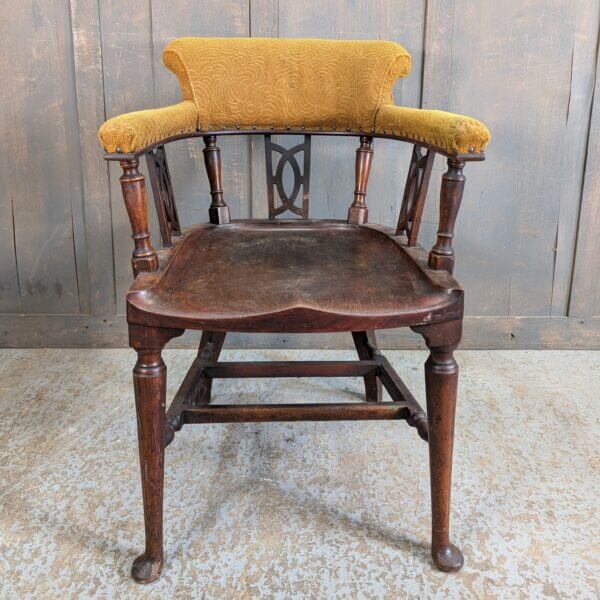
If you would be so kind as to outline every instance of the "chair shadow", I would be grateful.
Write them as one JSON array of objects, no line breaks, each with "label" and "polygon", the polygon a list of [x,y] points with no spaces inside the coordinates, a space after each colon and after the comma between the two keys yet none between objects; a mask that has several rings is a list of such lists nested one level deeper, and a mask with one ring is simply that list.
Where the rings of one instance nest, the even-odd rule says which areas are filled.
[{"label": "chair shadow", "polygon": [[[301,511],[315,519],[322,517],[336,527],[344,528],[358,532],[370,539],[410,554],[424,563],[430,563],[429,545],[407,535],[400,534],[370,518],[357,518],[332,502],[327,502],[320,498],[303,494],[301,490],[286,486],[284,481],[265,482],[266,473],[262,470],[261,451],[270,442],[263,437],[269,435],[269,430],[260,429],[261,440],[257,434],[257,426],[250,428],[246,425],[234,424],[225,426],[224,435],[220,440],[215,471],[217,481],[227,473],[235,473],[236,458],[240,448],[247,448],[249,439],[252,449],[251,460],[255,460],[258,465],[245,479],[232,486],[222,486],[229,496],[238,493],[247,493],[258,486],[268,486],[270,495],[275,495],[278,505],[287,505],[296,513]],[[54,510],[51,503],[45,503],[43,511],[31,501],[28,490],[17,484],[3,495],[4,509],[8,512],[12,510],[21,514],[20,519],[29,523],[34,522],[48,533],[42,533],[41,537],[58,538],[67,543],[71,551],[76,548],[93,563],[114,565],[119,572],[118,581],[129,581],[129,568],[132,560],[142,551],[142,547],[116,542],[114,537],[107,534],[112,527],[102,527],[101,519],[97,521],[98,527],[91,527],[90,522],[82,519],[75,521],[69,519],[69,502],[79,502],[77,498],[67,499],[66,505],[59,510]],[[223,494],[213,492],[207,502],[199,502],[191,507],[184,503],[178,504],[178,495],[173,495],[170,499],[168,508],[177,514],[188,514],[184,530],[188,532],[211,529],[218,524],[219,511],[223,503]],[[191,537],[187,536],[183,539],[173,540],[166,554],[181,553],[189,543]],[[354,388],[335,388],[334,392],[363,399],[363,395]],[[140,498],[140,505],[130,507],[140,517],[140,544],[143,540],[142,504]],[[169,515],[165,514],[165,533],[168,540]],[[185,443],[185,438],[179,432],[174,443]],[[322,392],[324,388],[315,381],[310,385]],[[107,499],[104,509],[111,511],[111,498]],[[130,482],[132,486],[140,485],[137,479]],[[188,480],[190,485],[194,485],[194,480]]]}]

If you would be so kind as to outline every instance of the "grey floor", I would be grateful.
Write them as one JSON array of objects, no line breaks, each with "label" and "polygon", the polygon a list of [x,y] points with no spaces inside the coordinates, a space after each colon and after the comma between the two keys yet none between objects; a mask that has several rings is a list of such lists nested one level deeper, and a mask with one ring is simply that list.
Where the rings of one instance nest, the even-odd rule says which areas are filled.
[{"label": "grey floor", "polygon": [[[403,422],[311,423],[187,426],[168,449],[166,484],[166,562],[162,579],[144,588],[129,580],[129,565],[144,543],[131,381],[132,352],[125,350],[0,350],[0,598],[7,598],[450,598],[598,598],[600,594],[599,498],[600,494],[600,352],[458,352],[461,371],[453,503],[453,539],[465,552],[465,565],[461,573],[448,575],[433,570],[429,557],[429,494],[426,444]],[[362,382],[358,379],[217,381],[214,398],[219,402],[355,401],[360,399]],[[423,398],[422,367],[424,352],[395,352],[387,355],[419,398]],[[226,351],[225,359],[313,359],[315,351]],[[193,358],[193,351],[166,351],[172,394]],[[318,354],[329,359],[354,357],[351,352],[329,351]]]}]

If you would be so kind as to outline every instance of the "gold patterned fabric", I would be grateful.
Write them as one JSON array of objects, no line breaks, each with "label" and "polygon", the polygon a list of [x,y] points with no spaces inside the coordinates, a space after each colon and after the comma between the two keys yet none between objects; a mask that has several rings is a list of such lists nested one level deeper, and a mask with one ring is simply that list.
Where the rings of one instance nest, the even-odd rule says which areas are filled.
[{"label": "gold patterned fabric", "polygon": [[396,135],[418,142],[423,142],[441,149],[450,154],[482,153],[490,139],[490,132],[484,124],[477,120],[470,117],[437,110],[428,110],[388,105],[381,108],[376,117],[376,133],[380,133]]},{"label": "gold patterned fabric", "polygon": [[198,115],[194,102],[187,100],[178,104],[156,109],[143,110],[125,114],[110,119],[103,124],[99,131],[99,139],[107,152],[130,152],[174,135],[196,131]]},{"label": "gold patterned fabric", "polygon": [[384,41],[353,41],[298,39],[231,38],[181,38],[173,41],[164,49],[164,63],[177,75],[183,94],[183,102],[170,107],[131,113],[108,120],[99,131],[100,142],[108,152],[132,152],[166,138],[182,133],[197,131],[272,129],[279,130],[340,131],[388,133],[434,145],[449,153],[480,152],[490,138],[484,125],[474,119],[446,113],[393,106],[392,89],[395,81],[410,72],[410,55],[400,44]]},{"label": "gold patterned fabric", "polygon": [[166,48],[163,55],[166,66],[177,75],[185,98],[194,100],[199,114],[199,127],[203,130],[240,127],[319,128],[330,129],[352,127],[372,128],[377,108],[392,102],[391,91],[395,81],[410,72],[410,54],[397,43],[382,41],[343,41],[300,39],[231,39],[183,38],[172,41]]}]

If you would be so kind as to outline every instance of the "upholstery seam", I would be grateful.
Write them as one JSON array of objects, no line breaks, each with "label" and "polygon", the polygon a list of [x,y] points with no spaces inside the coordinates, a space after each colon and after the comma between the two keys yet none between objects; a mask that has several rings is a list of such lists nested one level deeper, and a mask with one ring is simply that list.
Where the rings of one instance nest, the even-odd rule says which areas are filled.
[{"label": "upholstery seam", "polygon": [[[378,95],[377,105],[373,116],[372,127],[375,128],[376,126],[376,118],[379,111],[382,106],[383,96],[386,84],[390,85],[389,84],[391,77],[391,73],[395,63],[398,59],[409,57],[409,61],[412,62],[409,54],[401,54],[393,56],[388,66],[386,74],[381,85],[380,91]],[[402,75],[403,78],[407,75]]]},{"label": "upholstery seam", "polygon": [[[172,54],[175,58],[179,64],[185,74],[187,78],[187,84],[191,98],[190,99],[193,103],[196,109],[196,129],[200,128],[200,114],[197,101],[191,81],[191,78],[188,70],[184,62],[176,51],[167,47],[163,52],[163,62],[177,77],[177,73],[166,64],[165,57],[168,54]],[[184,95],[183,89],[181,94]]]}]

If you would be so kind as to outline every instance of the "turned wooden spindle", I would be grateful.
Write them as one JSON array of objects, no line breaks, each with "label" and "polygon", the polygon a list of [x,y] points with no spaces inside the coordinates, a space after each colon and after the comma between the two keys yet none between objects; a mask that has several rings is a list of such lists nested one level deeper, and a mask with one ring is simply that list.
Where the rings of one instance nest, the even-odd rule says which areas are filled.
[{"label": "turned wooden spindle", "polygon": [[368,218],[368,210],[366,204],[366,195],[368,180],[370,172],[373,154],[372,145],[372,138],[365,136],[360,136],[360,145],[356,152],[355,169],[355,183],[354,200],[348,211],[348,222],[354,224],[362,224],[367,222]]},{"label": "turned wooden spindle", "polygon": [[221,161],[220,148],[216,145],[216,135],[204,136],[205,147],[203,151],[205,165],[210,185],[212,201],[209,210],[209,222],[215,224],[220,224],[231,223],[230,211],[228,206],[223,199],[221,168]]},{"label": "turned wooden spindle", "polygon": [[139,162],[138,158],[119,161],[123,171],[120,181],[125,204],[132,230],[132,237],[134,241],[134,249],[132,257],[132,265],[134,277],[141,272],[157,271],[159,264],[158,257],[152,246],[148,229],[146,188],[144,176],[138,170]]},{"label": "turned wooden spindle", "polygon": [[431,268],[437,270],[446,270],[452,274],[455,260],[452,244],[454,229],[462,198],[465,182],[465,178],[462,172],[464,161],[448,158],[448,170],[443,174],[440,195],[440,211],[439,226],[437,234],[437,240],[430,253],[428,263]]}]

